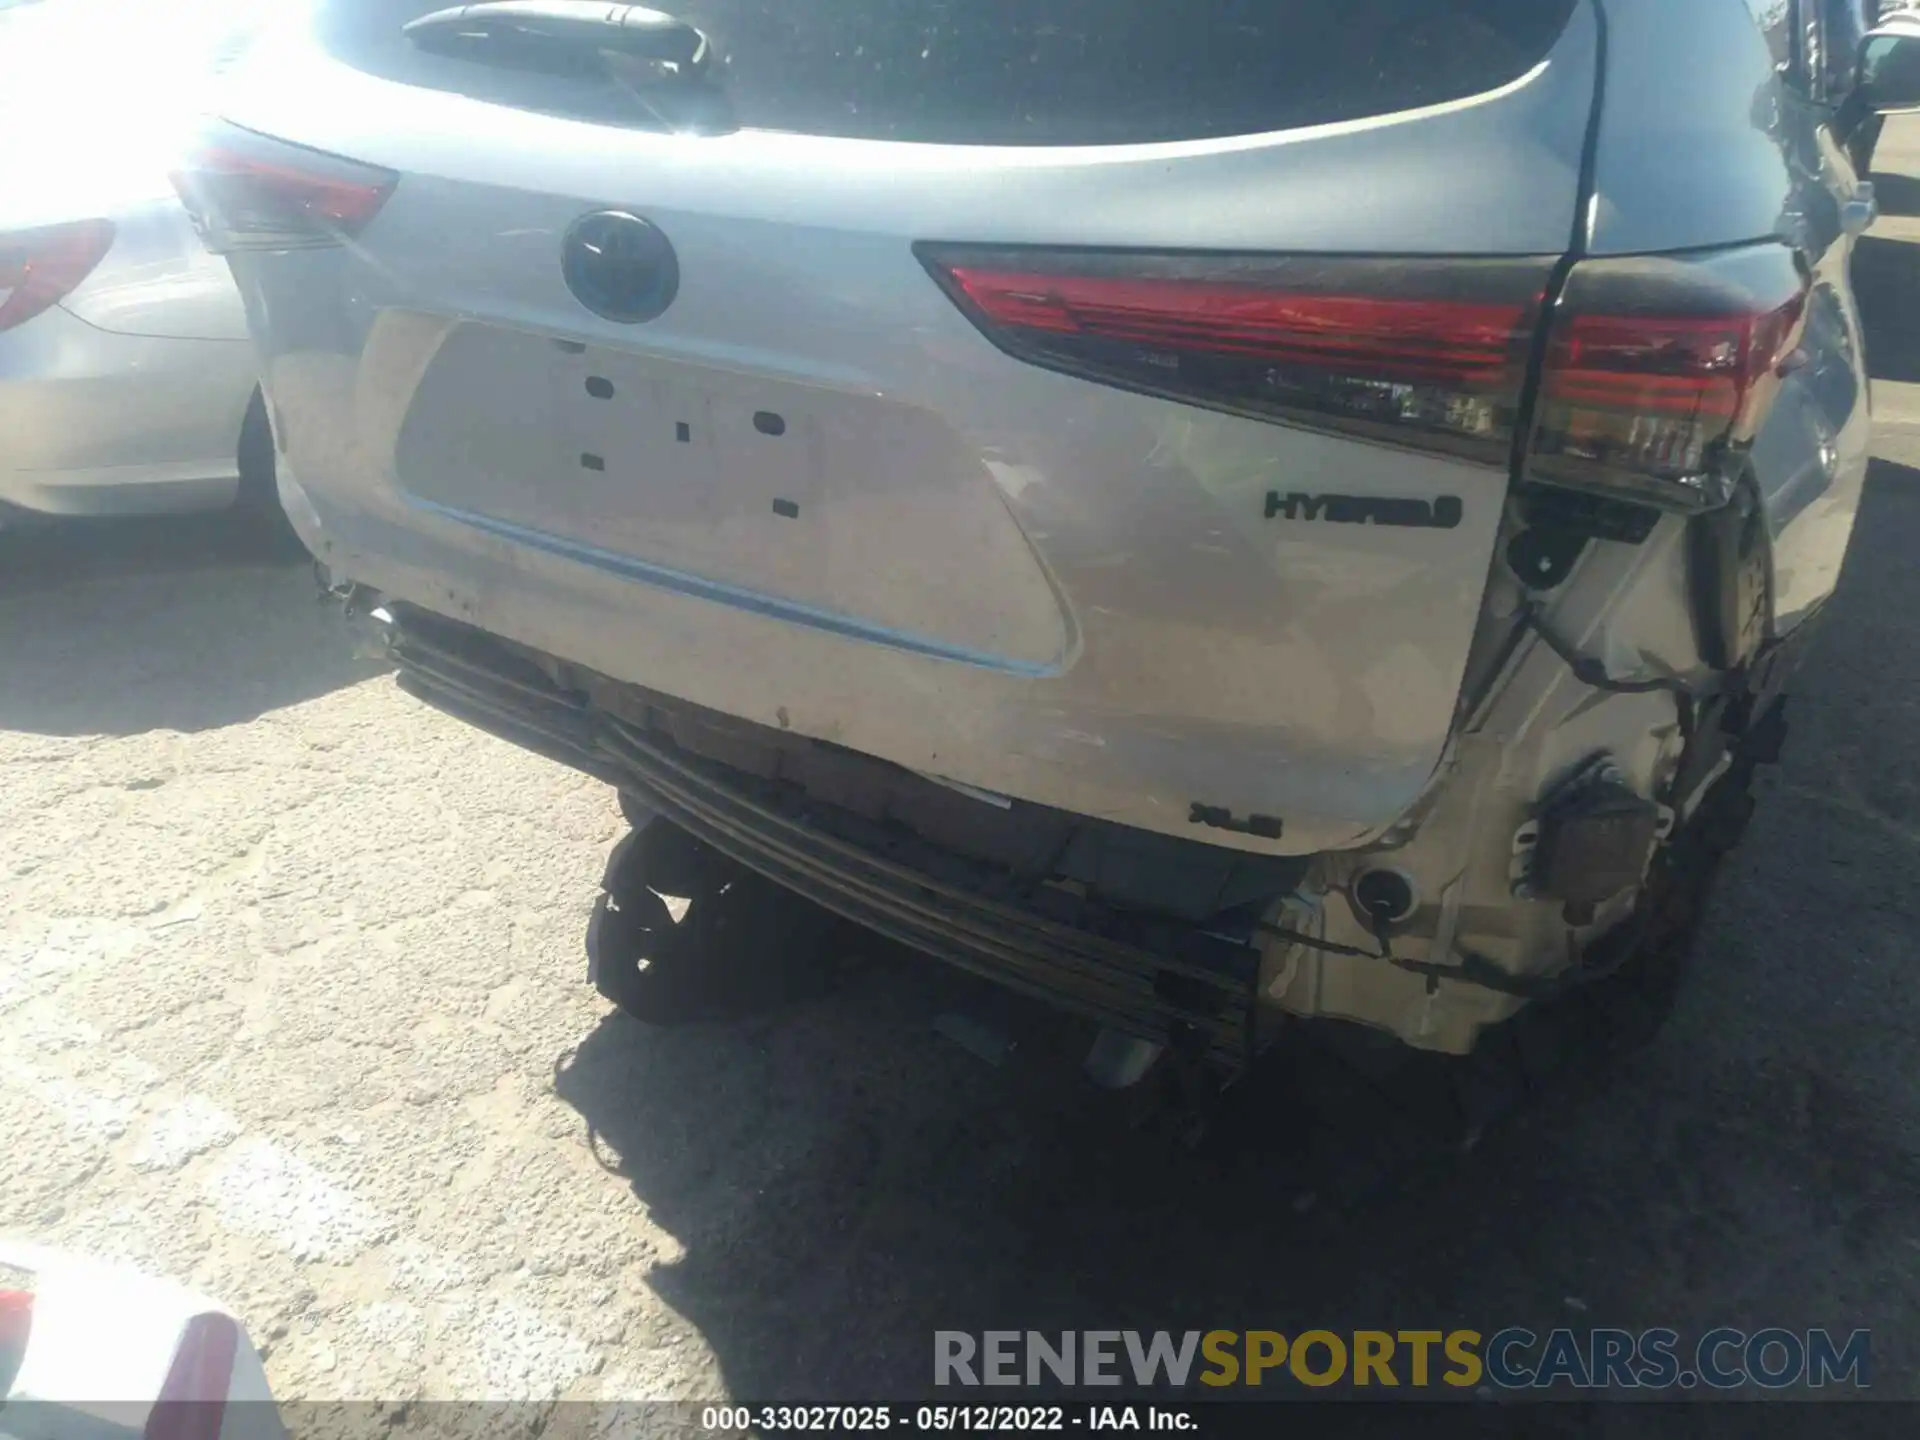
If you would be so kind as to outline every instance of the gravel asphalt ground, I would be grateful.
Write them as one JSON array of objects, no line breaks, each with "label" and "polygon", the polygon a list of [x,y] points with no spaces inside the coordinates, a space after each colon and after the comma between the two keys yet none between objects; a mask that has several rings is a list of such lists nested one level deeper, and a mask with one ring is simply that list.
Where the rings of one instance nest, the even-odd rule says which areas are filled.
[{"label": "gravel asphalt ground", "polygon": [[[933,1017],[953,1009],[1029,1024],[956,978],[875,950],[827,996],[725,1024],[651,1031],[610,1010],[585,983],[582,930],[619,817],[608,789],[450,721],[400,694],[298,567],[261,555],[232,527],[203,520],[0,534],[0,1230],[136,1261],[227,1299],[246,1318],[281,1397],[908,1397],[929,1388],[934,1328],[1623,1326],[1872,1328],[1876,1393],[1920,1400],[1920,470],[1920,218],[1894,212],[1861,250],[1859,273],[1881,386],[1881,450],[1841,596],[1798,686],[1793,737],[1722,888],[1680,1012],[1651,1050],[1577,1084],[1458,1163],[1358,1207],[1320,1203],[1291,1138],[1312,1099],[1276,1090],[1229,1154],[1180,1163],[1094,1119],[1050,1060],[991,1067],[933,1032]],[[1920,216],[1920,182],[1895,173],[1883,179],[1890,210]],[[1887,166],[1920,175],[1920,139],[1896,129]]]}]

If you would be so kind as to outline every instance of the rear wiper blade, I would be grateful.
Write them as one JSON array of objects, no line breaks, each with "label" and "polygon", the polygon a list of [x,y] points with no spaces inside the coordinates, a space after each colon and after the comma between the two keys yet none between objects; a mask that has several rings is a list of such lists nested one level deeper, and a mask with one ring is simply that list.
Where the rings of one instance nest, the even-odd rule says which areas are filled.
[{"label": "rear wiper blade", "polygon": [[406,23],[401,30],[415,46],[431,52],[500,65],[541,65],[568,58],[581,59],[609,55],[650,62],[687,79],[701,76],[711,64],[712,50],[706,35],[690,23],[663,12],[636,5],[610,4],[603,0],[491,0],[439,10]]}]

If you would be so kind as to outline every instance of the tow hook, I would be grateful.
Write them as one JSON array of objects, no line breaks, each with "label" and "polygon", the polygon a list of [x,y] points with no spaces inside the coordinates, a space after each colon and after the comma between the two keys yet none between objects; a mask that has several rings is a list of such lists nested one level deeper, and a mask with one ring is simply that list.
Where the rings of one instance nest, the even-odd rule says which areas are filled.
[{"label": "tow hook", "polygon": [[356,582],[337,580],[326,565],[316,560],[314,567],[318,603],[339,603],[352,639],[353,656],[359,660],[390,662],[392,658],[392,617],[384,607],[383,598],[377,590]]},{"label": "tow hook", "polygon": [[372,588],[350,580],[336,579],[328,566],[323,562],[315,560],[313,569],[317,590],[317,599],[322,603],[334,602],[342,604],[348,618],[357,618],[371,613],[381,602],[380,593]]}]

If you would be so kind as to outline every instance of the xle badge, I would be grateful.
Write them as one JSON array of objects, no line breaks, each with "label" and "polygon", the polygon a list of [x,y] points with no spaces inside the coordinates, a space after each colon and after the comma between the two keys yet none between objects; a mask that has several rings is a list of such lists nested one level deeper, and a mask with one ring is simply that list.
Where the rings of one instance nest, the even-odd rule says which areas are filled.
[{"label": "xle badge", "polygon": [[1439,495],[1430,501],[1415,498],[1326,494],[1287,493],[1272,491],[1266,497],[1265,518],[1324,522],[1339,524],[1372,524],[1405,528],[1453,529],[1462,522],[1464,510],[1459,496]]}]

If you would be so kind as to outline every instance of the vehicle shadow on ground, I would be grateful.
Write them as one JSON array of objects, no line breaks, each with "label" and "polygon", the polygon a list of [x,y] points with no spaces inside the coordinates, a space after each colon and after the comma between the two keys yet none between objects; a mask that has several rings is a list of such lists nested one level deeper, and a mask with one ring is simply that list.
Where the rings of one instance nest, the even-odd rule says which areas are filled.
[{"label": "vehicle shadow on ground", "polygon": [[1853,259],[1853,277],[1865,332],[1869,367],[1874,379],[1909,383],[1920,382],[1920,245],[1869,235],[1857,243]]},{"label": "vehicle shadow on ground", "polygon": [[114,521],[33,524],[0,533],[0,730],[56,735],[127,735],[162,729],[189,732],[246,722],[267,711],[314,698],[382,671],[382,663],[359,657],[336,609],[318,604],[309,559],[289,537],[271,535],[231,514]]},{"label": "vehicle shadow on ground", "polygon": [[[1365,1152],[1335,1072],[1277,1062],[1251,1081],[1211,1144],[1197,1153],[1122,1123],[1121,1106],[1087,1091],[1074,1066],[1085,1033],[880,945],[836,995],[780,1014],[729,1024],[658,1030],[612,1014],[556,1070],[556,1087],[685,1256],[652,1270],[653,1288],[705,1335],[734,1397],[833,1400],[929,1393],[935,1329],[1477,1329],[1665,1325],[1696,1336],[1717,1325],[1872,1328],[1878,1393],[1914,1399],[1920,1260],[1906,1198],[1920,1182],[1920,1007],[1908,982],[1920,913],[1920,794],[1902,766],[1920,710],[1920,474],[1879,467],[1841,595],[1795,698],[1795,733],[1749,838],[1724,877],[1678,1014],[1651,1047],[1551,1091],[1466,1158],[1418,1164],[1354,1186],[1342,1156]],[[935,1034],[935,1015],[982,1012],[1023,1041],[998,1069]]]},{"label": "vehicle shadow on ground", "polygon": [[1882,215],[1907,217],[1920,216],[1920,177],[1904,174],[1877,172],[1870,177],[1875,189],[1875,197]]},{"label": "vehicle shadow on ground", "polygon": [[[1909,383],[1920,381],[1920,244],[1873,233],[1856,242],[1851,272],[1864,330],[1870,371],[1875,379]],[[1875,173],[1872,178],[1881,212],[1886,217],[1920,216],[1920,178],[1905,174]]]}]

